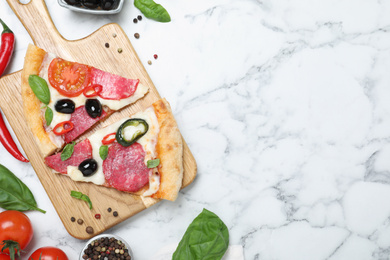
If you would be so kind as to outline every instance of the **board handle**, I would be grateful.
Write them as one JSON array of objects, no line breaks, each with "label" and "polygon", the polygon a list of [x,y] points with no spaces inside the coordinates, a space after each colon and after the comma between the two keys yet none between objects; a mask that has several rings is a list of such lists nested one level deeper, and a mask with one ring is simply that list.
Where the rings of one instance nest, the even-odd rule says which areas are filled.
[{"label": "board handle", "polygon": [[51,46],[55,46],[61,42],[65,40],[60,34],[56,28],[51,18],[47,8],[44,0],[31,0],[28,3],[24,4],[17,0],[7,0],[8,4],[17,16],[30,35],[35,45],[50,51]]}]

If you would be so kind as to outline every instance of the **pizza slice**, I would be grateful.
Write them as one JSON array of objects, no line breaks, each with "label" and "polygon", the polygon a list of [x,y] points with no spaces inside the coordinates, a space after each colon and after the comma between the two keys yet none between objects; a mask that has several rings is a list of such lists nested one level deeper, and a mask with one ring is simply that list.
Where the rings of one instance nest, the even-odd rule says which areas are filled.
[{"label": "pizza slice", "polygon": [[100,129],[82,141],[76,144],[68,144],[61,153],[54,154],[45,158],[45,164],[57,172],[68,176],[75,181],[91,182],[95,184],[113,188],[121,191],[152,198],[159,199],[175,200],[182,185],[183,173],[183,147],[182,138],[168,103],[165,99],[160,99],[143,111],[137,113],[130,117],[124,118],[112,124]]},{"label": "pizza slice", "polygon": [[30,44],[26,53],[23,71],[21,88],[24,112],[26,120],[32,131],[43,156],[47,156],[59,150],[89,129],[95,124],[112,113],[132,103],[141,98],[148,92],[148,88],[140,83],[138,79],[129,79],[80,63],[65,60],[36,46]]}]

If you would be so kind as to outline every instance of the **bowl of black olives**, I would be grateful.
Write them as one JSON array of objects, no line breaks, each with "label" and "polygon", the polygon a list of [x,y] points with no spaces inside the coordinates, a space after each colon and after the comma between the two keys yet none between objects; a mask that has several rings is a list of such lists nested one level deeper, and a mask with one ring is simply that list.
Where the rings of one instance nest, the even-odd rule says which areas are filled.
[{"label": "bowl of black olives", "polygon": [[124,1],[125,0],[58,0],[59,5],[66,8],[71,9],[69,10],[80,12],[94,14],[114,14],[120,12],[122,8]]}]

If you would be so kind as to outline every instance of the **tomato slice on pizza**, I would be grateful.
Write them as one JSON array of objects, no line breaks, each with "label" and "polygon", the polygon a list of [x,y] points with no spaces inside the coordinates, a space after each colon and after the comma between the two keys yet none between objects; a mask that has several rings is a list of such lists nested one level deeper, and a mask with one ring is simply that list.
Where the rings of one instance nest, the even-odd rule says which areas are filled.
[{"label": "tomato slice on pizza", "polygon": [[183,149],[182,138],[168,103],[165,99],[157,101],[145,110],[120,120],[97,131],[82,141],[74,145],[71,155],[66,148],[62,153],[55,154],[45,158],[45,164],[58,173],[65,174],[75,181],[91,182],[95,184],[113,188],[121,191],[157,199],[175,200],[182,185],[183,171]]},{"label": "tomato slice on pizza", "polygon": [[22,98],[25,117],[34,135],[41,152],[45,156],[57,151],[92,127],[96,123],[116,111],[140,99],[148,92],[148,88],[140,83],[139,79],[130,79],[101,70],[94,67],[79,63],[65,60],[34,45],[29,45],[25,58],[24,67],[22,73]]}]

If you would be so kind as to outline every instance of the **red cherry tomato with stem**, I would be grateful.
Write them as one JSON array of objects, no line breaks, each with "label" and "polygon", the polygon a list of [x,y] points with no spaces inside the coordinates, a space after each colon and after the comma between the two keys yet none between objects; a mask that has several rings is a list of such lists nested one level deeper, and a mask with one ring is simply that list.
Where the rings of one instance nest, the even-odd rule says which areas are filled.
[{"label": "red cherry tomato with stem", "polygon": [[10,254],[20,253],[19,249],[21,250],[25,249],[30,242],[33,236],[33,228],[31,222],[27,216],[23,213],[18,211],[12,210],[8,210],[0,213],[0,240],[1,248],[3,248],[3,253]]},{"label": "red cherry tomato with stem", "polygon": [[69,260],[67,256],[61,249],[55,247],[51,247],[47,246],[49,247],[42,247],[33,252],[33,254],[27,259],[30,260]]}]

